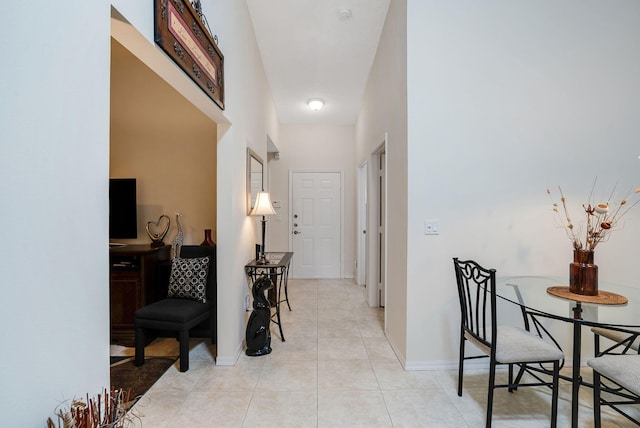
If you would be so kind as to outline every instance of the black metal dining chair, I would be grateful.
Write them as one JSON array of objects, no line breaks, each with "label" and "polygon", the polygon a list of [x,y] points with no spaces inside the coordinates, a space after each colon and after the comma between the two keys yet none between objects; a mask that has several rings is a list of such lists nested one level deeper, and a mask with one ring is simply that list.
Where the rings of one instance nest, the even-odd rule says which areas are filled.
[{"label": "black metal dining chair", "polygon": [[[558,388],[560,361],[564,359],[564,354],[556,345],[522,328],[498,325],[496,305],[496,269],[485,269],[473,260],[463,261],[453,258],[461,313],[460,341],[458,378],[458,396],[462,396],[464,360],[489,357],[489,378],[487,402],[486,427],[491,427],[492,419],[494,389],[499,388],[508,388],[511,393],[521,386],[547,386],[552,388],[551,427],[557,427]],[[553,365],[551,381],[545,381],[528,369],[528,365],[549,363]],[[496,384],[496,366],[508,364],[509,375],[508,384]],[[468,340],[485,354],[483,355],[465,356],[465,345]],[[524,372],[530,373],[536,380],[531,382],[522,382]],[[519,367],[519,372],[514,381],[513,373],[514,366]]]},{"label": "black metal dining chair", "polygon": [[[608,406],[635,424],[640,426],[640,420],[626,406],[640,404],[640,354],[605,354],[586,362],[593,370],[594,428],[601,428],[601,406]],[[604,382],[605,378],[610,382]]]}]

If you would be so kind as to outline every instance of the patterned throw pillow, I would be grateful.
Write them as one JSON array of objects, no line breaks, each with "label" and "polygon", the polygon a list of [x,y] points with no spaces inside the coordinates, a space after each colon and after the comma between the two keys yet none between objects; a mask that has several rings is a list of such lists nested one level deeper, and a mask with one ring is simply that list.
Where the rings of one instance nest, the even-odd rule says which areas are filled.
[{"label": "patterned throw pillow", "polygon": [[209,257],[193,258],[179,258],[177,257],[172,260],[172,265],[168,290],[168,297],[194,300],[202,303],[206,303],[206,287],[209,265]]}]

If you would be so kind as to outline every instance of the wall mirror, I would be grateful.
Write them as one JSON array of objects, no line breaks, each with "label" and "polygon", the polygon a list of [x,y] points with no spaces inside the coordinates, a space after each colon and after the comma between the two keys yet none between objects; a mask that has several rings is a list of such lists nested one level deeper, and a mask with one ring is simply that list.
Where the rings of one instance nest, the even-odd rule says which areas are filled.
[{"label": "wall mirror", "polygon": [[256,201],[257,193],[263,190],[263,161],[254,151],[247,147],[247,176],[246,180],[247,186],[247,213],[249,215]]}]

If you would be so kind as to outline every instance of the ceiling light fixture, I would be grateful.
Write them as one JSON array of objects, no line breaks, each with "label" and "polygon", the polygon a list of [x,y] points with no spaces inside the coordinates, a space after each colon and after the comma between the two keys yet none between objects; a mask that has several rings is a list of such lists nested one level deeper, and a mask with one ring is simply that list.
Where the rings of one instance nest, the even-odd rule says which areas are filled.
[{"label": "ceiling light fixture", "polygon": [[307,104],[311,110],[316,111],[318,111],[322,109],[324,105],[324,101],[323,100],[318,98],[316,98],[308,100]]},{"label": "ceiling light fixture", "polygon": [[344,21],[345,20],[349,20],[352,16],[352,11],[349,9],[339,9],[337,13],[339,19]]}]

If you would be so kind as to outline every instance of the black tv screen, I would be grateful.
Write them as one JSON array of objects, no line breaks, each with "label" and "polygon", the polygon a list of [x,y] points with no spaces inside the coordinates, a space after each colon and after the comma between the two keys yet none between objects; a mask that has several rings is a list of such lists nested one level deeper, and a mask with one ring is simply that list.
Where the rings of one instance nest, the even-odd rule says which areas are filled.
[{"label": "black tv screen", "polygon": [[136,178],[119,178],[117,179],[110,179],[109,194],[109,239],[137,239],[137,217],[136,194]]}]

